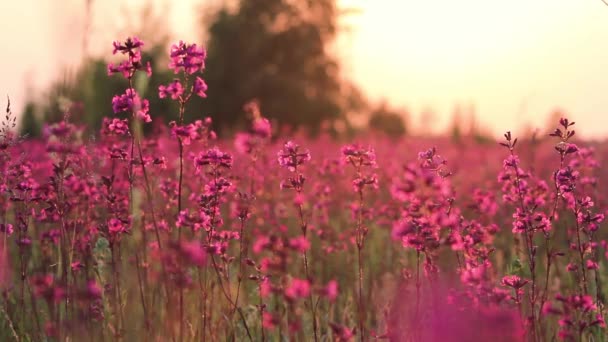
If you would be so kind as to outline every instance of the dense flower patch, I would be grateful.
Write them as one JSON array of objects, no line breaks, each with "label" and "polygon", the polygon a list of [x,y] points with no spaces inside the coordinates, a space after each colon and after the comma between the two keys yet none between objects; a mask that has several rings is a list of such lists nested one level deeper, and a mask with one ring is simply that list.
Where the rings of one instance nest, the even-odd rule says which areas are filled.
[{"label": "dense flower patch", "polygon": [[153,340],[166,341],[266,340],[337,341],[387,339],[391,341],[493,341],[605,340],[606,234],[603,227],[607,196],[603,190],[608,174],[600,167],[608,155],[604,145],[593,146],[575,138],[574,123],[562,118],[554,132],[540,140],[518,140],[510,131],[495,145],[463,140],[405,138],[401,142],[368,135],[356,142],[338,142],[322,135],[314,140],[301,136],[275,138],[271,124],[253,101],[248,107],[251,127],[229,139],[218,140],[209,119],[185,123],[183,114],[191,96],[206,97],[207,86],[202,75],[206,53],[201,47],[181,42],[170,48],[170,65],[177,79],[157,90],[159,98],[180,103],[174,122],[144,138],[140,127],[151,120],[148,101],[139,94],[133,83],[135,75],[153,72],[140,55],[145,43],[134,38],[114,43],[114,53],[125,57],[107,70],[129,80],[129,87],[108,104],[115,114],[107,117],[98,141],[86,141],[81,129],[66,121],[46,127],[44,141],[21,140],[11,133],[13,122],[9,107],[0,135],[0,340]]}]

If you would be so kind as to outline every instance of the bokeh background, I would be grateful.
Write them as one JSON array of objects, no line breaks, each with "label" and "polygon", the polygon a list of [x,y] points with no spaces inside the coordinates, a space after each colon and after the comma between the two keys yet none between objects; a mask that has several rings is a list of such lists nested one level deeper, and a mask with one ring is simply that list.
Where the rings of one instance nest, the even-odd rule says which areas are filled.
[{"label": "bokeh background", "polygon": [[0,1],[0,94],[10,96],[13,111],[20,116],[20,129],[34,137],[44,123],[58,120],[69,108],[72,120],[84,122],[95,132],[102,116],[110,114],[110,97],[124,87],[118,77],[105,77],[105,63],[111,61],[111,41],[138,34],[146,43],[147,57],[154,61],[155,77],[140,87],[152,102],[152,114],[161,119],[172,105],[156,100],[155,86],[172,78],[165,65],[169,45],[179,39],[202,44],[210,51],[205,77],[210,87],[208,99],[192,106],[190,116],[211,115],[219,125],[220,132],[230,132],[241,125],[243,103],[258,98],[264,113],[287,129],[304,128],[314,133],[324,129],[340,132],[365,128],[369,124],[393,134],[474,134],[496,138],[505,130],[544,130],[561,111],[577,122],[577,129],[584,137],[602,139],[608,135],[608,7],[600,0],[514,0],[506,2],[493,0],[429,1],[407,0],[183,0],[179,1],[57,0]]}]

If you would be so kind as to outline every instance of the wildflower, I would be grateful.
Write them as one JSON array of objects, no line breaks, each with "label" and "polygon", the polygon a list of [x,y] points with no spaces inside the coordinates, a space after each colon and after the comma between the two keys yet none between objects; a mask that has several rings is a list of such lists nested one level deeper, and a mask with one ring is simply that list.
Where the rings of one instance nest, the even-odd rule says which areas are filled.
[{"label": "wildflower", "polygon": [[271,245],[271,241],[269,237],[265,235],[261,235],[260,237],[259,235],[253,245],[253,251],[255,254],[259,254],[261,252],[265,249],[270,247]]},{"label": "wildflower", "polygon": [[178,99],[183,95],[184,91],[183,87],[180,81],[176,79],[167,85],[160,85],[159,88],[159,97],[161,98],[165,98],[169,96],[174,100]]},{"label": "wildflower", "polygon": [[199,242],[195,241],[189,242],[182,242],[179,247],[180,247],[180,252],[183,258],[190,264],[196,266],[203,266],[206,261],[206,256],[205,252]]},{"label": "wildflower", "polygon": [[139,38],[135,37],[128,37],[124,42],[114,41],[113,44],[114,49],[112,53],[115,54],[119,52],[123,54],[128,54],[131,56],[135,56],[140,49],[144,44]]},{"label": "wildflower", "polygon": [[326,286],[321,289],[320,294],[325,297],[331,302],[335,301],[338,295],[338,282],[335,280],[330,280],[326,285]]},{"label": "wildflower", "polygon": [[256,143],[250,134],[246,133],[238,132],[240,133],[236,133],[234,140],[234,146],[237,151],[241,153],[245,153],[247,154],[251,153],[254,149],[256,145]]},{"label": "wildflower", "polygon": [[260,294],[262,298],[268,298],[272,292],[273,290],[272,284],[268,278],[263,278],[259,284],[260,288]]},{"label": "wildflower", "polygon": [[188,44],[181,41],[177,44],[173,44],[170,51],[170,61],[169,68],[173,70],[176,74],[181,70],[182,70],[189,74],[204,70],[205,65],[204,61],[206,57],[206,52],[203,48],[199,48],[196,44]]},{"label": "wildflower", "polygon": [[123,233],[127,231],[127,227],[122,220],[120,220],[116,218],[111,218],[108,223],[108,230],[111,236],[116,236]]},{"label": "wildflower", "polygon": [[350,144],[342,147],[341,151],[345,161],[354,165],[357,167],[365,166],[376,167],[376,155],[374,149],[370,148],[364,148],[357,144]]},{"label": "wildflower", "polygon": [[231,155],[227,153],[222,152],[217,148],[213,148],[204,153],[200,153],[198,157],[194,160],[197,167],[209,165],[215,168],[223,167],[228,169],[232,167],[233,160]]},{"label": "wildflower", "polygon": [[290,239],[289,242],[289,247],[298,252],[303,253],[310,249],[310,241],[304,236],[298,236],[298,237]]},{"label": "wildflower", "polygon": [[523,279],[516,275],[507,275],[509,276],[504,276],[501,281],[501,283],[505,286],[511,287],[517,290],[521,288],[526,285],[529,281],[525,279]]},{"label": "wildflower", "polygon": [[129,129],[128,120],[124,119],[119,119],[115,118],[111,119],[105,117],[102,125],[105,130],[105,134],[112,133],[118,135],[129,135]]},{"label": "wildflower", "polygon": [[353,189],[355,192],[359,192],[363,190],[364,187],[369,185],[370,186],[375,189],[378,189],[378,181],[376,173],[371,175],[362,177],[358,177],[356,178],[352,181]]},{"label": "wildflower", "polygon": [[311,160],[311,156],[308,150],[300,151],[300,147],[292,141],[287,141],[282,149],[277,154],[279,165],[286,168],[291,172],[295,172],[298,166],[299,166]]},{"label": "wildflower", "polygon": [[122,73],[125,78],[131,79],[137,70],[145,71],[149,77],[151,74],[151,67],[149,61],[144,65],[141,60],[141,48],[144,44],[142,41],[135,37],[128,37],[125,42],[114,41],[113,44],[114,49],[113,54],[119,53],[128,55],[128,59],[117,65],[110,63],[108,66],[108,75],[111,75],[115,73]]},{"label": "wildflower", "polygon": [[95,280],[89,280],[86,285],[86,289],[84,293],[85,297],[89,299],[90,300],[99,299],[102,297],[103,291],[101,287],[99,286]]},{"label": "wildflower", "polygon": [[284,291],[285,297],[290,300],[295,300],[299,298],[304,298],[309,296],[310,292],[310,284],[308,280],[293,278],[288,286]]},{"label": "wildflower", "polygon": [[263,327],[267,329],[273,329],[278,325],[280,324],[280,319],[274,315],[271,314],[267,312],[264,312],[262,316],[263,316]]},{"label": "wildflower", "polygon": [[142,100],[137,93],[133,88],[127,88],[124,94],[120,95],[115,95],[112,100],[112,104],[114,113],[127,112],[132,112],[136,118],[138,118],[146,122],[151,122],[151,119],[148,113],[149,111],[149,104],[148,100]]},{"label": "wildflower", "polygon": [[563,193],[573,192],[576,186],[575,184],[579,176],[579,172],[574,170],[568,166],[557,171],[555,178],[560,191]]},{"label": "wildflower", "polygon": [[253,133],[261,138],[269,138],[271,135],[272,130],[270,122],[267,118],[259,117],[253,121],[252,128]]},{"label": "wildflower", "polygon": [[0,233],[3,233],[9,236],[13,234],[14,230],[13,225],[9,223],[2,223],[4,224],[0,224]]},{"label": "wildflower", "polygon": [[71,266],[72,271],[76,272],[84,268],[84,265],[79,261],[75,261],[73,262],[72,262],[70,266]]},{"label": "wildflower", "polygon": [[563,141],[558,143],[555,147],[555,149],[563,155],[570,154],[577,152],[579,150],[577,146],[578,145],[576,145],[572,143],[567,143]]},{"label": "wildflower", "polygon": [[595,262],[595,261],[588,259],[586,262],[586,268],[589,270],[598,270],[599,268],[598,263]]},{"label": "wildflower", "polygon": [[197,127],[193,124],[183,125],[178,125],[174,122],[170,122],[171,132],[171,137],[178,137],[185,146],[190,145],[192,140],[196,140],[199,136],[197,131]]},{"label": "wildflower", "polygon": [[46,274],[42,275],[37,275],[32,277],[31,280],[33,291],[35,297],[42,297],[48,301],[56,303],[60,301],[64,298],[66,293],[63,287],[57,285],[52,275],[50,274]]},{"label": "wildflower", "polygon": [[208,87],[204,80],[197,76],[194,82],[193,89],[193,93],[197,94],[198,96],[202,98],[206,98],[207,97],[206,92],[208,88]]}]

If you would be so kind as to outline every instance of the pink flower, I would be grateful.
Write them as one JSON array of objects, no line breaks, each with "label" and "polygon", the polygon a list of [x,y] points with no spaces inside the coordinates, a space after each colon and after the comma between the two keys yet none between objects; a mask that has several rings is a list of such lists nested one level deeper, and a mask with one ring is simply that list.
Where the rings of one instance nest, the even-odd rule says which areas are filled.
[{"label": "pink flower", "polygon": [[202,98],[206,98],[207,97],[206,92],[208,88],[208,87],[204,80],[197,76],[194,82],[193,89],[193,93],[197,94],[198,96]]},{"label": "pink flower", "polygon": [[125,42],[113,41],[113,54],[119,53],[128,55],[128,59],[116,65],[110,63],[108,66],[108,75],[111,75],[115,73],[122,73],[125,78],[131,79],[137,70],[145,71],[149,77],[151,74],[151,67],[149,62],[143,64],[141,60],[141,48],[144,44],[142,41],[135,37],[128,37]]},{"label": "pink flower", "polygon": [[123,233],[127,231],[127,226],[120,220],[115,218],[111,218],[108,223],[108,230],[110,234],[110,235],[115,236]]},{"label": "pink flower", "polygon": [[180,81],[176,79],[167,85],[160,85],[159,88],[159,97],[161,98],[165,98],[169,96],[174,100],[175,100],[179,99],[182,95],[184,91],[183,87]]},{"label": "pink flower", "polygon": [[295,300],[301,298],[305,298],[309,296],[310,292],[310,284],[308,280],[293,278],[288,286],[284,291],[285,297],[289,300]]},{"label": "pink flower", "polygon": [[102,297],[103,291],[101,287],[99,286],[95,280],[88,280],[85,293],[85,297],[91,300],[98,299]]},{"label": "pink flower", "polygon": [[104,118],[103,126],[105,130],[102,134],[110,134],[110,133],[118,135],[128,135],[129,131],[128,119],[120,119],[114,118],[110,119],[108,118]]},{"label": "pink flower", "polygon": [[3,233],[9,236],[13,234],[14,230],[13,225],[8,223],[4,224],[0,224],[0,233]]},{"label": "pink flower", "polygon": [[262,138],[268,138],[271,136],[272,128],[269,120],[265,118],[261,117],[259,118],[254,120],[252,126],[252,130],[254,134]]},{"label": "pink flower", "polygon": [[113,44],[114,49],[112,54],[116,54],[118,52],[125,54],[133,55],[145,44],[139,38],[135,37],[128,37],[124,42],[114,41]]},{"label": "pink flower", "polygon": [[228,168],[228,169],[232,167],[233,159],[231,155],[227,153],[221,151],[216,147],[213,148],[204,153],[201,152],[198,157],[194,159],[196,166],[203,166],[210,165],[214,167],[219,167]]},{"label": "pink flower", "polygon": [[358,167],[361,166],[365,166],[376,167],[376,156],[375,152],[373,148],[364,148],[357,144],[352,144],[350,145],[346,145],[342,147],[341,151],[345,161],[354,165]]},{"label": "pink flower", "polygon": [[526,285],[529,281],[521,278],[519,276],[515,275],[507,275],[509,276],[504,276],[501,281],[502,284],[506,286],[511,287],[517,290],[521,288]]},{"label": "pink flower", "polygon": [[287,141],[282,149],[277,154],[279,165],[286,168],[290,171],[295,172],[296,168],[306,162],[310,161],[311,156],[308,150],[300,151],[300,147],[292,141]]},{"label": "pink flower", "polygon": [[290,239],[289,242],[289,247],[301,253],[303,253],[310,249],[311,244],[305,236],[298,236],[298,237]]},{"label": "pink flower", "polygon": [[207,256],[201,244],[197,241],[192,241],[188,242],[182,242],[180,246],[180,251],[183,258],[190,264],[196,266],[202,266],[205,264]]},{"label": "pink flower", "polygon": [[267,298],[272,292],[272,285],[268,279],[269,278],[265,278],[259,283],[260,289],[260,294],[262,298]]},{"label": "pink flower", "polygon": [[132,112],[136,118],[138,118],[145,122],[151,122],[151,119],[148,113],[149,111],[149,104],[148,100],[142,100],[137,93],[133,88],[127,88],[124,94],[114,96],[112,100],[112,104],[114,113],[127,112]]},{"label": "pink flower", "polygon": [[264,328],[272,330],[273,329],[279,324],[280,324],[280,319],[273,315],[267,312],[263,312],[263,322],[262,324]]},{"label": "pink flower", "polygon": [[271,246],[271,241],[269,237],[265,235],[261,235],[263,236],[258,236],[255,242],[252,249],[255,254],[259,254],[261,252],[265,249]]},{"label": "pink flower", "polygon": [[188,44],[181,41],[177,44],[173,44],[170,51],[170,56],[171,60],[169,66],[176,73],[182,70],[189,74],[204,70],[205,65],[204,61],[206,57],[206,52],[203,48],[199,48],[196,44]]},{"label": "pink flower", "polygon": [[594,261],[590,259],[589,258],[586,262],[586,268],[590,270],[595,270],[599,269],[599,268],[598,264]]},{"label": "pink flower", "polygon": [[199,136],[197,128],[194,124],[191,124],[180,126],[172,122],[171,125],[171,136],[180,138],[184,146],[190,145],[192,140],[198,140]]},{"label": "pink flower", "polygon": [[321,295],[324,296],[331,302],[335,301],[335,300],[338,296],[338,282],[335,280],[330,280],[326,285],[321,291]]}]

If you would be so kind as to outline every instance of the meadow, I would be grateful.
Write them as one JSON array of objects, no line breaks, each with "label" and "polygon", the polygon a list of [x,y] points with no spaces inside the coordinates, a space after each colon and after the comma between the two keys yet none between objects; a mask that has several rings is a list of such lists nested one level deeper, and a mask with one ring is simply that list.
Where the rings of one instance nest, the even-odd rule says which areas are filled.
[{"label": "meadow", "polygon": [[28,140],[12,133],[16,123],[8,102],[0,136],[0,341],[472,341],[607,341],[605,320],[607,237],[603,224],[607,208],[605,163],[608,156],[607,144],[587,141],[575,133],[576,124],[563,117],[551,132],[518,138],[517,132],[507,132],[496,141],[484,142],[465,137],[460,139],[412,137],[396,139],[370,133],[348,140],[322,134],[312,139],[304,134],[281,135],[253,101],[248,107],[250,127],[230,137],[218,138],[208,117],[186,123],[183,114],[191,97],[207,97],[203,72],[206,53],[201,47],[179,41],[168,51],[176,80],[158,89],[158,97],[180,104],[172,122],[144,136],[141,129],[151,121],[148,101],[138,94],[134,80],[154,72],[141,56],[145,44],[135,37],[112,45],[123,61],[108,65],[108,72],[129,80],[129,87],[111,101],[99,138],[92,139],[68,119],[45,127],[43,140]]}]

